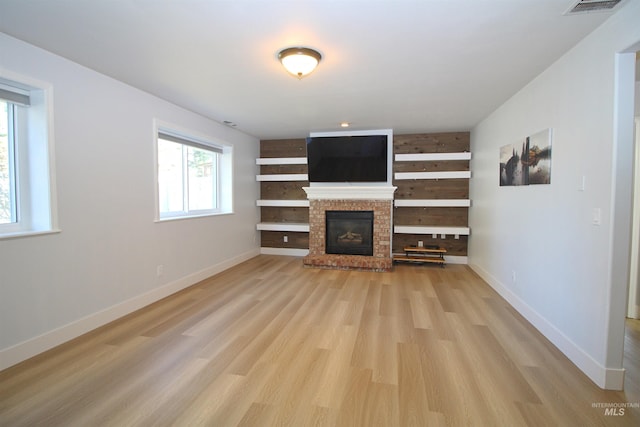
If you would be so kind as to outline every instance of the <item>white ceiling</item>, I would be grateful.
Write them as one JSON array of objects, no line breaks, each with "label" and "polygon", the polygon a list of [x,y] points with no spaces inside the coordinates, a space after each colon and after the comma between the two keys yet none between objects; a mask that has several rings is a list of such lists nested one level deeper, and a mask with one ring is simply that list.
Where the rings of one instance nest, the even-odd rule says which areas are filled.
[{"label": "white ceiling", "polygon": [[[396,134],[408,133],[469,130],[611,15],[607,12],[562,16],[573,0],[254,0],[0,0],[0,31],[50,51],[215,120],[234,122],[239,130],[262,139],[304,137],[311,131],[339,130],[338,122],[351,121],[353,129],[393,128]],[[297,45],[315,48],[324,55],[318,70],[300,81],[286,73],[275,56],[280,49]]]}]

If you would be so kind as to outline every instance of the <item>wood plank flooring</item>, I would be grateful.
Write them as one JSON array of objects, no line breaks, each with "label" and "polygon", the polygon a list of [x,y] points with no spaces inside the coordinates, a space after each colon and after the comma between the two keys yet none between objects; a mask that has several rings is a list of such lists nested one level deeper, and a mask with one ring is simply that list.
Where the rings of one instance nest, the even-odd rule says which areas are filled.
[{"label": "wood plank flooring", "polygon": [[450,265],[443,269],[436,266],[396,265],[392,273],[305,269],[300,258],[261,255],[144,309],[0,373],[0,426],[445,426],[640,426],[640,408],[624,408],[624,415],[605,415],[605,409],[594,404],[640,404],[640,323],[628,322],[626,344],[627,391],[613,392],[599,389],[474,273],[467,266]]}]

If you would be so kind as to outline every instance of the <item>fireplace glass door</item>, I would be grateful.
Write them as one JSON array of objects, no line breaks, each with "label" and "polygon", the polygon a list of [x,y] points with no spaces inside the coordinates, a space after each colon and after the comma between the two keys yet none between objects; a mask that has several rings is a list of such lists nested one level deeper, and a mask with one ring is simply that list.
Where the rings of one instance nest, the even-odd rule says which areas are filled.
[{"label": "fireplace glass door", "polygon": [[373,256],[373,223],[374,215],[373,211],[325,211],[326,223],[326,240],[325,253],[330,254],[341,254]]}]

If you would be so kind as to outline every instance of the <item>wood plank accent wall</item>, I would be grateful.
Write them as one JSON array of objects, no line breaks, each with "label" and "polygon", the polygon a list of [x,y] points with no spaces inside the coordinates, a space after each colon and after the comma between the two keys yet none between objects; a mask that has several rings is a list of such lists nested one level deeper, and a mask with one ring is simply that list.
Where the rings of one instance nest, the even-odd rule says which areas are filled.
[{"label": "wood plank accent wall", "polygon": [[[470,134],[466,132],[394,135],[394,154],[446,153],[470,152]],[[469,179],[412,179],[410,180],[394,180],[393,185],[398,187],[395,195],[395,199],[469,199]],[[429,226],[447,226],[468,227],[468,207],[395,207],[394,212],[394,225]],[[416,245],[420,239],[427,245],[436,244],[448,250],[447,255],[467,256],[468,236],[461,236],[457,239],[448,234],[444,240],[439,234],[435,240],[432,235],[416,234],[393,234],[393,252],[400,253],[405,245]],[[469,160],[393,161],[393,172],[426,172],[469,171],[470,164]],[[298,139],[260,140],[260,158],[271,158],[306,157],[306,142],[304,138]],[[309,182],[281,181],[260,182],[260,198],[266,200],[306,200],[306,194],[301,188],[309,185]],[[309,245],[308,233],[272,231],[261,231],[261,247],[307,249]],[[281,223],[307,223],[309,219],[308,208],[292,207],[263,207],[261,209],[261,221]],[[260,165],[260,175],[277,174],[307,174],[307,165]],[[288,242],[283,242],[286,235]]]},{"label": "wood plank accent wall", "polygon": [[270,200],[306,200],[307,196],[302,188],[308,186],[308,182],[293,181],[291,182],[260,182],[260,189],[261,199]]},{"label": "wood plank accent wall", "polygon": [[[307,200],[306,194],[302,188],[308,186],[309,182],[297,181],[285,181],[281,182],[260,182],[260,198],[266,200]],[[306,139],[260,140],[260,158],[271,158],[306,157]],[[274,248],[309,249],[309,233],[284,231],[261,231],[261,246]],[[309,208],[276,207],[261,207],[261,222],[278,222],[309,223]],[[307,165],[260,165],[260,174],[307,174]],[[285,235],[288,241],[284,242]]]},{"label": "wood plank accent wall", "polygon": [[469,199],[468,179],[450,179],[448,180],[395,180],[393,185],[398,187],[395,193],[395,199]]},{"label": "wood plank accent wall", "polygon": [[306,157],[306,138],[298,138],[300,139],[261,140],[260,145],[260,157],[264,158],[302,157]]},{"label": "wood plank accent wall", "polygon": [[309,209],[305,207],[261,207],[261,222],[278,222],[309,223]]},{"label": "wood plank accent wall", "polygon": [[[450,133],[394,135],[394,154],[450,153],[470,152],[470,132],[454,132]],[[394,180],[392,184],[398,187],[395,194],[395,199],[469,199],[469,179],[411,180]],[[468,226],[468,207],[395,207],[394,212],[394,225],[437,226]],[[432,235],[416,234],[397,234],[393,235],[393,253],[401,253],[404,246],[417,245],[417,241],[423,241],[425,245],[437,245],[447,250],[447,255],[466,256],[468,237],[447,235],[443,240],[439,234],[435,239]],[[394,173],[399,172],[430,172],[453,171],[470,171],[469,160],[444,160],[442,161],[415,161],[393,162]]]},{"label": "wood plank accent wall", "polygon": [[469,132],[452,132],[448,133],[414,134],[406,135],[394,135],[394,154],[442,153],[467,152],[470,150],[470,136]]}]

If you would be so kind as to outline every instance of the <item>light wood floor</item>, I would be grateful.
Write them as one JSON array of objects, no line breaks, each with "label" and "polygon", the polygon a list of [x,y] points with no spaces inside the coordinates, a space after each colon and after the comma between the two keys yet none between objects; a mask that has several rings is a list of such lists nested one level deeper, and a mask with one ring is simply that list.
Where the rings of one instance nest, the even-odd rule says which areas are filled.
[{"label": "light wood floor", "polygon": [[566,426],[640,426],[640,409],[625,408],[624,416],[605,415],[605,409],[592,404],[640,403],[640,328],[637,322],[628,324],[626,364],[629,376],[626,392],[607,392],[598,388],[466,266],[451,265],[443,269],[432,266],[397,265],[392,273],[382,273],[305,269],[299,258],[262,255],[164,300],[37,357],[0,373],[0,425],[5,426],[326,426]]}]

